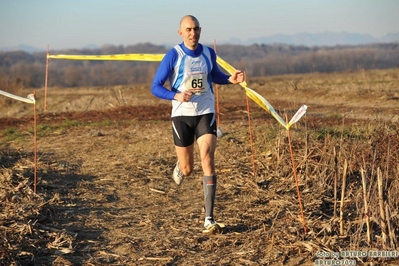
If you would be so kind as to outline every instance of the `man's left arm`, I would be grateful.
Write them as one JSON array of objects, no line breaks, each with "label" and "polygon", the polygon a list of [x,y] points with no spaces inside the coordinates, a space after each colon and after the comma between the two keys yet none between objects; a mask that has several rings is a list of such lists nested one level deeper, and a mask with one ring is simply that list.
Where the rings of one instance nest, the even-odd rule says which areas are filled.
[{"label": "man's left arm", "polygon": [[216,54],[213,49],[212,51],[211,49],[211,59],[213,64],[213,68],[211,72],[212,80],[214,83],[222,85],[225,84],[237,84],[245,81],[245,72],[241,71],[242,70],[237,70],[230,76],[223,73],[219,68],[216,59]]}]

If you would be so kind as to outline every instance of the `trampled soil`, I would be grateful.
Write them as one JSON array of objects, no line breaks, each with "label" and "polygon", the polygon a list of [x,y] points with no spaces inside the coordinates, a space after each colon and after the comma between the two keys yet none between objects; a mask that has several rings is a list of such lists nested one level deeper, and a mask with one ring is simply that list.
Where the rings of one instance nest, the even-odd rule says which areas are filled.
[{"label": "trampled soil", "polygon": [[[361,91],[343,86],[324,91],[288,87],[273,91],[267,85],[270,80],[255,82],[254,88],[268,99],[280,114],[290,118],[302,104],[308,104],[308,114],[291,129],[292,146],[298,173],[298,186],[303,204],[303,217],[301,213],[286,131],[266,112],[250,102],[251,119],[249,124],[245,95],[239,88],[223,89],[221,93],[220,125],[225,134],[218,141],[216,160],[218,183],[215,218],[226,225],[221,234],[209,235],[203,233],[203,204],[202,175],[197,150],[194,174],[178,187],[170,178],[176,159],[172,140],[169,103],[156,100],[144,88],[104,88],[77,93],[75,89],[57,89],[50,92],[48,112],[41,111],[42,105],[38,103],[37,182],[34,182],[33,118],[26,107],[0,118],[0,207],[0,265],[314,265],[322,252],[386,250],[399,252],[398,243],[388,237],[388,245],[382,244],[377,212],[374,216],[372,242],[367,244],[364,223],[360,209],[363,203],[359,178],[359,164],[362,158],[368,161],[368,142],[380,144],[372,133],[369,140],[352,139],[354,132],[343,138],[344,126],[348,125],[352,131],[398,124],[399,103],[394,89],[383,91],[374,90],[372,85]],[[342,177],[345,158],[349,161],[347,193],[345,199],[345,231],[340,234],[338,209],[334,214],[334,199],[333,182],[334,176]],[[357,265],[395,265],[399,263],[399,257],[361,257],[347,256],[348,261]],[[397,160],[398,136],[382,130],[381,139],[389,140],[390,158]],[[399,216],[397,210],[391,208],[391,225],[394,239],[398,237]],[[388,178],[391,194],[397,183]],[[43,91],[39,89],[37,98],[43,100]],[[330,127],[337,130],[323,135]],[[387,150],[381,151],[381,161],[384,157]],[[398,206],[397,199],[389,206]],[[391,168],[399,166],[395,160]],[[111,96],[113,91],[122,93]]]}]

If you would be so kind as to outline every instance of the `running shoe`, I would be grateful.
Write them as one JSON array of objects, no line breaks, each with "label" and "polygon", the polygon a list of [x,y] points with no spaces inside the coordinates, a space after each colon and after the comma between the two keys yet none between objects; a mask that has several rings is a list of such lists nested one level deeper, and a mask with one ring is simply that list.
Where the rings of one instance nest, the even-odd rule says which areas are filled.
[{"label": "running shoe", "polygon": [[180,185],[183,181],[185,177],[181,171],[180,172],[179,166],[179,162],[177,162],[175,167],[173,171],[173,179],[177,185]]},{"label": "running shoe", "polygon": [[213,217],[206,217],[205,220],[204,224],[205,230],[208,233],[213,233],[220,232],[220,227],[216,222]]}]

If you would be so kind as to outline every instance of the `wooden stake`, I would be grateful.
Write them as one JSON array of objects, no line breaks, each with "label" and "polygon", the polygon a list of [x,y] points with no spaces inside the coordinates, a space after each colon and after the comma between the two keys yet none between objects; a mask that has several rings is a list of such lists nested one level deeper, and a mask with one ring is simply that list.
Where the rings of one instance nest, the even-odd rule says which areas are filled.
[{"label": "wooden stake", "polygon": [[381,229],[383,244],[382,242],[383,248],[386,248],[387,243],[386,224],[385,211],[384,204],[382,178],[383,178],[382,175],[380,168],[378,168],[377,171],[378,191],[379,205],[381,221],[380,227],[381,225]]},{"label": "wooden stake", "polygon": [[346,186],[346,182],[347,166],[348,165],[346,158],[344,162],[343,175],[342,185],[341,194],[340,211],[340,235],[344,235],[344,230],[343,219],[344,213],[343,211],[344,207],[344,203]]},{"label": "wooden stake", "polygon": [[[217,84],[215,84],[215,88],[216,104],[216,110],[217,122],[217,126],[220,127],[220,114],[219,97],[219,85]],[[216,40],[214,40],[214,48],[215,52],[217,51],[216,48]]]},{"label": "wooden stake", "polygon": [[47,96],[48,80],[48,73],[49,57],[49,45],[47,45],[46,61],[45,76],[45,86],[44,90],[45,88],[44,99],[44,112],[48,111],[47,110]]},{"label": "wooden stake", "polygon": [[246,101],[248,117],[248,124],[250,139],[251,150],[252,158],[252,163],[253,173],[255,177],[256,175],[256,171],[254,157],[254,151],[253,138],[252,134],[251,119],[250,114],[249,99],[247,95],[246,96]]},{"label": "wooden stake", "polygon": [[334,206],[333,215],[333,219],[334,221],[336,217],[337,207],[337,188],[338,172],[338,160],[335,147],[334,148],[334,166],[335,170],[334,181]]},{"label": "wooden stake", "polygon": [[[34,193],[36,193],[37,175],[37,121],[36,106],[36,102],[33,104],[34,108]],[[35,101],[36,99],[36,90],[34,90],[33,94],[34,96]]]},{"label": "wooden stake", "polygon": [[[294,158],[291,142],[290,131],[288,128],[287,132],[289,143],[289,145],[291,157],[293,171],[296,184],[296,187],[299,205],[302,218],[302,222],[304,230],[304,233],[307,234],[307,227],[304,214],[302,203],[301,194],[299,189],[299,185],[296,168]],[[288,124],[288,119],[286,116],[286,118]]]},{"label": "wooden stake", "polygon": [[367,230],[367,241],[370,246],[371,240],[370,226],[368,209],[367,194],[366,181],[365,172],[362,168],[361,171],[362,181],[363,191],[364,209],[364,213]]},{"label": "wooden stake", "polygon": [[392,248],[396,248],[394,247],[398,246],[397,239],[396,239],[394,231],[392,229],[390,221],[390,213],[388,205],[389,204],[385,204],[385,209],[386,219],[388,227],[390,243]]}]

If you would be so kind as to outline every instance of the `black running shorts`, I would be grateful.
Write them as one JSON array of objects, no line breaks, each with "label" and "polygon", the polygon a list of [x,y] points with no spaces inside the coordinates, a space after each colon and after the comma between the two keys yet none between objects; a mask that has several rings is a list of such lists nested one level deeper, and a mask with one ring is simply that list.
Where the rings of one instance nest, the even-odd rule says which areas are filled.
[{"label": "black running shorts", "polygon": [[172,127],[173,131],[174,143],[176,146],[185,147],[192,145],[194,142],[194,140],[205,134],[212,134],[216,136],[216,128],[217,128],[215,116],[213,113],[197,116],[184,116],[172,117]]}]

